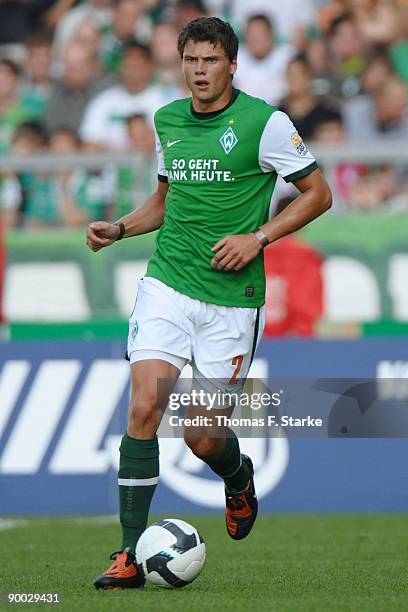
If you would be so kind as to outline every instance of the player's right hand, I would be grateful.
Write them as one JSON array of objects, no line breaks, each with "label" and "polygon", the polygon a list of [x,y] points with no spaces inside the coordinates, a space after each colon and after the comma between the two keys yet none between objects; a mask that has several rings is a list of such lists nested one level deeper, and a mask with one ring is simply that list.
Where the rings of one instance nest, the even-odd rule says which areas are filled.
[{"label": "player's right hand", "polygon": [[119,226],[114,224],[103,221],[89,223],[87,230],[87,244],[92,251],[96,252],[105,247],[109,246],[115,242],[119,236],[120,230]]}]

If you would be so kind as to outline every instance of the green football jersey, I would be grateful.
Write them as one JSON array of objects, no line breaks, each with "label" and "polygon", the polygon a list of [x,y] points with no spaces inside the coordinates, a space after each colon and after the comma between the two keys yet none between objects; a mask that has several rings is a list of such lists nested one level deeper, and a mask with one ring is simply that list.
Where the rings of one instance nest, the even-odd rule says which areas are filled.
[{"label": "green football jersey", "polygon": [[155,116],[155,124],[159,165],[159,180],[169,182],[164,221],[157,238],[155,251],[149,262],[146,275],[153,277],[184,294],[207,303],[239,307],[260,307],[265,301],[265,282],[263,256],[262,252],[241,271],[216,270],[210,265],[214,254],[210,249],[226,235],[250,233],[267,221],[271,199],[278,173],[287,181],[293,181],[313,171],[317,166],[287,115],[261,100],[234,89],[230,102],[223,110],[207,113],[199,113],[194,110],[190,98],[177,100],[159,109]]}]

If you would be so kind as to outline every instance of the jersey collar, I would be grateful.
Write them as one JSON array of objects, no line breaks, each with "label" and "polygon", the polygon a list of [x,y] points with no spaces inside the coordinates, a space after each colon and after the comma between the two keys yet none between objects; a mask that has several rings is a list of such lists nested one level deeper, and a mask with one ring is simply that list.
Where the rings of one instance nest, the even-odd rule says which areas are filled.
[{"label": "jersey collar", "polygon": [[220,109],[216,111],[206,112],[199,112],[194,109],[191,101],[190,105],[190,109],[193,116],[198,119],[204,120],[213,118],[223,113],[227,109],[234,104],[240,93],[240,90],[233,88],[231,97],[227,105]]}]

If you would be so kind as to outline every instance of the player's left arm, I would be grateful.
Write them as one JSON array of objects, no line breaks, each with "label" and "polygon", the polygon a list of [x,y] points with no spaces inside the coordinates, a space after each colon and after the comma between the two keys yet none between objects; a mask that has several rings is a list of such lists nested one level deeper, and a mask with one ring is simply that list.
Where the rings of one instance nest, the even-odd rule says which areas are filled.
[{"label": "player's left arm", "polygon": [[299,196],[278,215],[260,227],[266,236],[269,242],[273,242],[284,236],[296,231],[300,229],[325,212],[332,206],[332,196],[330,188],[325,178],[320,169],[316,169],[306,176],[295,180],[294,184],[300,192]]},{"label": "player's left arm", "polygon": [[[227,236],[216,244],[213,249],[216,254],[212,261],[214,267],[230,270],[240,270],[256,257],[262,248],[267,244],[301,228],[327,210],[331,205],[331,192],[323,175],[317,167],[316,161],[301,139],[289,117],[283,111],[275,111],[271,115],[263,130],[259,145],[259,165],[264,172],[274,172],[283,177],[285,181],[294,183],[301,193],[285,210],[259,228],[253,228],[253,232],[245,235]],[[256,229],[260,229],[257,236],[253,233]]]},{"label": "player's left arm", "polygon": [[259,228],[265,236],[264,244],[256,237],[255,233],[231,235],[224,238],[215,245],[212,250],[215,254],[212,261],[212,266],[218,269],[233,270],[240,270],[256,257],[266,244],[274,241],[300,229],[329,209],[332,203],[332,194],[325,178],[321,171],[317,168],[308,175],[293,181],[300,192],[299,196],[279,214]]}]

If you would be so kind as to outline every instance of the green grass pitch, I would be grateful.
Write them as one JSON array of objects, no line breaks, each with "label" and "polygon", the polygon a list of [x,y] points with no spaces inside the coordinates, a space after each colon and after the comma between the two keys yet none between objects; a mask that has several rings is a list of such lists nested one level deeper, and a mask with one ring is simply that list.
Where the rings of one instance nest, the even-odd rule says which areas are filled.
[{"label": "green grass pitch", "polygon": [[325,612],[338,611],[362,612],[403,611],[408,609],[408,515],[264,515],[259,518],[251,535],[243,542],[234,542],[227,537],[221,512],[218,516],[182,516],[199,529],[207,544],[207,560],[202,573],[194,583],[181,590],[170,590],[149,586],[142,590],[103,592],[94,590],[93,578],[107,567],[109,553],[118,548],[119,529],[112,517],[29,519],[14,528],[0,531],[0,546],[2,561],[0,573],[0,592],[61,592],[64,598],[63,604],[10,606],[0,603],[0,609],[36,609],[103,612],[118,611],[202,612],[211,611]]}]

